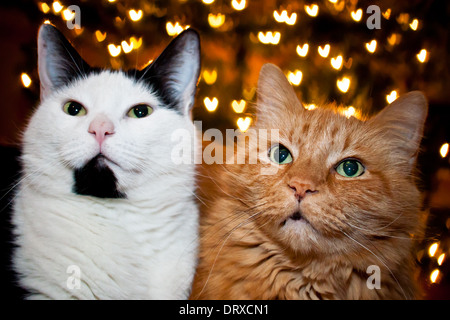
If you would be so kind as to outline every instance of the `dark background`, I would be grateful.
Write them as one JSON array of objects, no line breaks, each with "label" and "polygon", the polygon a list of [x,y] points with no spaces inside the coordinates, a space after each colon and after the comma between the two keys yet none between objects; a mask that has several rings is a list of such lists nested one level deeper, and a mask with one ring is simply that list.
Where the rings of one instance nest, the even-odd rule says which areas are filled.
[{"label": "dark background", "polygon": [[[450,140],[450,71],[449,58],[450,2],[445,0],[377,1],[339,0],[295,1],[271,0],[263,1],[247,0],[244,10],[233,9],[231,0],[217,0],[208,5],[199,0],[135,1],[59,1],[65,8],[73,3],[81,8],[81,30],[69,30],[61,14],[52,9],[53,1],[18,1],[0,2],[0,161],[0,247],[1,253],[0,290],[6,298],[19,298],[22,292],[14,286],[13,275],[8,268],[11,250],[10,205],[20,173],[17,159],[20,148],[20,138],[29,117],[39,100],[39,78],[37,73],[36,36],[40,24],[47,19],[58,27],[74,45],[88,63],[94,66],[126,69],[143,66],[159,54],[172,38],[167,32],[167,22],[189,25],[200,32],[202,43],[202,71],[218,73],[214,83],[208,83],[206,74],[202,72],[194,113],[195,120],[203,120],[203,130],[213,127],[221,129],[235,128],[238,117],[254,118],[253,105],[255,98],[254,91],[261,66],[267,62],[275,63],[286,72],[300,70],[303,74],[302,83],[294,88],[305,105],[333,101],[346,106],[353,106],[360,115],[371,115],[386,106],[386,95],[395,89],[400,95],[412,90],[422,90],[428,98],[430,107],[418,165],[421,173],[420,187],[424,195],[424,210],[428,213],[426,238],[417,240],[417,261],[420,268],[420,280],[427,299],[450,299],[449,255],[450,251],[450,156],[440,156],[440,147]],[[107,45],[129,41],[132,36],[143,39],[141,47],[113,58],[108,52]],[[379,31],[367,29],[367,6],[377,4],[383,14]],[[279,31],[282,39],[277,45],[264,45],[257,39],[259,32]],[[297,20],[294,26],[276,22],[273,14],[275,10],[298,14]],[[344,76],[351,78],[351,87],[345,94],[337,89],[336,81]],[[206,111],[203,101],[205,97],[217,97],[220,103],[214,112]],[[213,29],[207,16],[220,14],[226,15],[225,24]],[[331,69],[330,58],[342,55],[346,64],[339,70]],[[247,101],[247,107],[241,114],[231,108],[232,100]],[[331,44],[330,55],[326,58],[319,57],[316,47]],[[319,5],[319,15],[313,18],[306,13],[305,6],[313,4]],[[308,55],[303,58],[296,54],[296,45],[310,45]],[[421,64],[415,56],[422,48],[430,52],[427,61]],[[132,21],[129,14],[130,9],[142,10],[144,16],[138,21]],[[33,81],[28,88],[23,87],[20,76],[26,72]],[[375,53],[369,53],[364,45],[374,39],[378,42]],[[351,12],[362,8],[362,19],[358,22],[351,19]],[[438,243],[438,250],[433,257],[427,252],[432,243]],[[440,272],[435,284],[430,281],[430,273],[437,268]],[[96,31],[106,32],[106,39],[99,43],[95,35]],[[419,21],[417,30],[413,30],[410,25],[415,18]],[[446,254],[442,265],[438,265],[436,257]],[[394,45],[389,42],[393,34],[398,38]],[[44,12],[43,3],[48,5],[50,11]]]}]

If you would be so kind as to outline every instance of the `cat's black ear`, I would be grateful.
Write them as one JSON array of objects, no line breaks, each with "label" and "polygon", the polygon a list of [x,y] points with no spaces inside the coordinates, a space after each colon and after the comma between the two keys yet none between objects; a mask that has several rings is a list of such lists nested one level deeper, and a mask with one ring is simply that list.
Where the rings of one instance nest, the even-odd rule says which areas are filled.
[{"label": "cat's black ear", "polygon": [[184,114],[188,114],[193,106],[197,83],[200,73],[200,39],[198,34],[195,30],[187,29],[181,33],[173,40],[153,63],[137,73],[138,79],[147,82],[152,89],[156,91],[167,107],[178,110]]},{"label": "cat's black ear", "polygon": [[291,108],[303,110],[296,94],[292,86],[280,68],[272,64],[268,63],[261,68],[258,81],[257,91],[258,119],[263,119],[275,117],[277,115],[287,112],[289,113]]},{"label": "cat's black ear", "polygon": [[38,66],[41,88],[41,98],[45,97],[53,90],[65,85],[77,77],[84,76],[90,69],[89,65],[85,62],[60,31],[50,24],[44,24],[39,28],[38,39]]},{"label": "cat's black ear", "polygon": [[381,128],[385,133],[389,134],[389,139],[396,144],[397,152],[403,151],[410,160],[410,164],[413,165],[417,156],[424,129],[425,122],[428,111],[428,105],[425,97],[420,91],[413,91],[401,96],[385,108],[373,118],[369,121]]}]

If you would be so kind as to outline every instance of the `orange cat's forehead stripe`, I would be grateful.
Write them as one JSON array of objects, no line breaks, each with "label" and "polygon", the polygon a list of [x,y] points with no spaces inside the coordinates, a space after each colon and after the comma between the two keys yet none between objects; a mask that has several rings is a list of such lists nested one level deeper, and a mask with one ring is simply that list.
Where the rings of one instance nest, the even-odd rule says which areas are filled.
[{"label": "orange cat's forehead stripe", "polygon": [[339,128],[338,127],[334,127],[331,132],[331,138],[334,139],[338,133],[339,132]]},{"label": "orange cat's forehead stripe", "polygon": [[303,135],[305,135],[309,133],[310,128],[310,124],[309,123],[305,123],[307,124],[304,124],[302,129],[301,131]]}]

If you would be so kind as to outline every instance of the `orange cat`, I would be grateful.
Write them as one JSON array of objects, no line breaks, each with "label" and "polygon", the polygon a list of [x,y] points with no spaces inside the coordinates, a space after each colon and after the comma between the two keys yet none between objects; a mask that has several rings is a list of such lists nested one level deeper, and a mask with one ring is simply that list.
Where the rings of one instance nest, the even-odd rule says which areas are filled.
[{"label": "orange cat", "polygon": [[[309,110],[304,109],[282,71],[276,66],[268,64],[262,68],[258,85],[257,120],[255,128],[247,133],[250,142],[258,134],[258,143],[248,142],[246,156],[257,153],[257,164],[204,165],[200,187],[202,201],[200,260],[191,299],[408,299],[419,297],[414,279],[413,237],[421,231],[419,213],[420,195],[415,185],[414,168],[427,112],[427,103],[422,93],[414,92],[403,95],[371,119],[364,121],[343,116],[332,107]],[[269,136],[266,140],[259,129],[279,129],[279,139]]]}]

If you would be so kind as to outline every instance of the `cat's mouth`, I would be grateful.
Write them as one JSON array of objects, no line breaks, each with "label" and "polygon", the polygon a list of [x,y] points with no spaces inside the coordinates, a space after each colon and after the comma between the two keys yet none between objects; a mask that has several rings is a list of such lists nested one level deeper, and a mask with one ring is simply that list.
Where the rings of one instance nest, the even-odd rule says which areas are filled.
[{"label": "cat's mouth", "polygon": [[101,154],[99,154],[88,162],[88,163],[81,168],[74,170],[74,181],[73,192],[77,194],[97,197],[102,198],[126,198],[126,195],[117,189],[117,179],[113,171],[109,167],[106,162],[108,158]]},{"label": "cat's mouth", "polygon": [[307,227],[307,228],[316,232],[317,233],[319,233],[318,229],[308,220],[302,210],[298,209],[297,209],[290,215],[281,222],[280,227],[280,228],[287,227],[291,228],[292,227],[296,229],[302,229],[303,227]]},{"label": "cat's mouth", "polygon": [[98,163],[99,165],[103,166],[107,166],[109,162],[109,164],[114,164],[116,166],[120,167],[118,163],[117,163],[109,157],[104,154],[100,152],[94,159],[97,158],[99,160]]},{"label": "cat's mouth", "polygon": [[297,210],[286,219],[281,222],[281,226],[283,226],[289,221],[302,221],[307,223],[310,224],[309,222],[305,217],[303,213],[299,210]]}]

